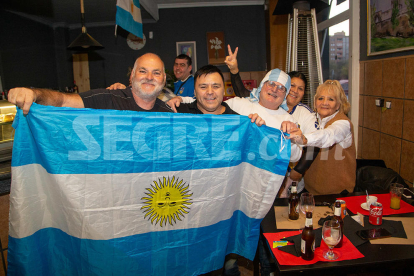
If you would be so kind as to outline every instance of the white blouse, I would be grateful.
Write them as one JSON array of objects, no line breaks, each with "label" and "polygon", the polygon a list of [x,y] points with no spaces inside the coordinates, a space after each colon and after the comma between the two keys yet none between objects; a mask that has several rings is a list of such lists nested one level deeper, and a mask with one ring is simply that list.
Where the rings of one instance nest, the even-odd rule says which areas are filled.
[{"label": "white blouse", "polygon": [[346,120],[338,120],[336,121],[326,128],[325,127],[326,123],[336,116],[339,111],[329,116],[321,119],[318,113],[317,117],[319,124],[319,130],[316,131],[310,134],[306,134],[305,136],[307,139],[307,146],[312,146],[322,148],[327,148],[335,144],[339,144],[343,149],[350,147],[352,144],[352,135],[350,122]]}]

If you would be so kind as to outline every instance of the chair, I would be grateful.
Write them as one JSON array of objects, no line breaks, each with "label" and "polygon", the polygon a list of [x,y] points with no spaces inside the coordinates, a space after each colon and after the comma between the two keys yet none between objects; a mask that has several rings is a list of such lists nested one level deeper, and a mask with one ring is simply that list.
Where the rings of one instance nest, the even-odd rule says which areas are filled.
[{"label": "chair", "polygon": [[375,166],[380,167],[387,168],[385,162],[383,160],[377,159],[358,159],[356,160],[357,166],[357,170],[362,167],[367,166]]},{"label": "chair", "polygon": [[389,191],[389,188],[392,183],[398,183],[404,185],[405,189],[409,187],[405,182],[403,178],[396,172],[390,168],[386,168],[385,164],[383,160],[363,160],[357,160],[356,183],[354,190],[354,192],[366,192]]}]

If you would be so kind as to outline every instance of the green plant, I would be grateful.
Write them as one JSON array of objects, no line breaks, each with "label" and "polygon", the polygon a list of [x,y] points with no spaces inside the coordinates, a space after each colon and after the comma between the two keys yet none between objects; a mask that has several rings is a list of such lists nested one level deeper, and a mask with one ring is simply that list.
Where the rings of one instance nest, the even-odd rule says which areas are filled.
[{"label": "green plant", "polygon": [[397,0],[393,2],[392,14],[391,18],[392,28],[395,29],[399,24],[399,20],[397,18],[399,11],[399,6],[398,8],[399,4]]},{"label": "green plant", "polygon": [[407,7],[407,11],[409,12],[407,12],[409,16],[409,20],[410,24],[414,26],[414,0],[405,0],[406,5]]}]

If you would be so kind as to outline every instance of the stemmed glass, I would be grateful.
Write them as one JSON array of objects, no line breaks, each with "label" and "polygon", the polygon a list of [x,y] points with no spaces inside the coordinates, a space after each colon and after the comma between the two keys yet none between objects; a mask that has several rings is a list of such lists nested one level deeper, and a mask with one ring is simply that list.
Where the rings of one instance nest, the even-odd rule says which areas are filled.
[{"label": "stemmed glass", "polygon": [[341,228],[340,224],[336,221],[335,220],[331,220],[329,221],[325,221],[323,226],[322,233],[322,237],[325,243],[329,248],[329,250],[323,253],[323,257],[328,260],[336,260],[339,256],[338,254],[333,251],[334,246],[338,244],[340,242],[341,238]]},{"label": "stemmed glass", "polygon": [[309,212],[313,212],[315,205],[315,201],[312,193],[302,193],[300,197],[300,204],[299,202],[301,212],[306,216],[306,213]]}]

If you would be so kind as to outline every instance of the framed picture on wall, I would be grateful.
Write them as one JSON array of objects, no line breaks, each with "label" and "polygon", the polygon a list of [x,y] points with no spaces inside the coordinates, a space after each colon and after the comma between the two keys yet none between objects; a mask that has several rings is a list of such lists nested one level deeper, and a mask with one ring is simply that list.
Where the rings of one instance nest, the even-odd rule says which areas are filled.
[{"label": "framed picture on wall", "polygon": [[208,59],[208,63],[214,65],[218,65],[225,64],[224,61],[226,56],[225,49],[224,32],[207,32],[207,41]]},{"label": "framed picture on wall", "polygon": [[414,1],[375,0],[368,0],[367,3],[368,7],[367,8],[368,12],[367,33],[368,56],[374,55],[378,55],[414,49]]},{"label": "framed picture on wall", "polygon": [[177,56],[181,54],[185,54],[192,58],[192,70],[194,74],[197,70],[197,66],[196,49],[196,42],[194,41],[186,41],[184,42],[176,42],[176,48]]}]

